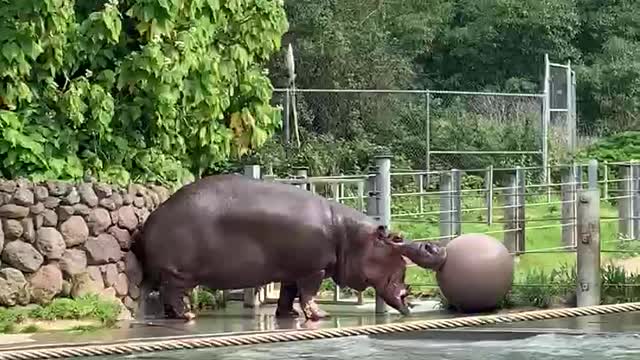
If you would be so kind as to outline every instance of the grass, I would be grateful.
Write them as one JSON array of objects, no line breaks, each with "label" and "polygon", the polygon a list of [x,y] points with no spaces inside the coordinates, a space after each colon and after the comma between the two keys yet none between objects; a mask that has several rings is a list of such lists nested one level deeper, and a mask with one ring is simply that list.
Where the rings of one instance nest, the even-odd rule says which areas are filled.
[{"label": "grass", "polygon": [[[546,203],[546,196],[527,196],[525,208],[525,251],[542,251],[537,253],[526,253],[518,257],[514,276],[517,283],[525,280],[525,275],[534,270],[549,273],[563,265],[570,266],[575,266],[576,260],[576,252],[563,252],[559,248],[563,246],[562,239],[562,229],[560,225],[561,210],[558,198],[552,198],[551,203]],[[500,241],[504,241],[503,229],[504,223],[504,209],[495,209],[492,213],[494,222],[490,225],[486,224],[487,212],[483,199],[477,199],[464,200],[462,219],[461,232],[465,234],[472,233],[487,233]],[[617,221],[610,220],[618,216],[617,209],[603,201],[601,205],[601,239],[602,248],[609,251],[602,254],[603,262],[613,259],[621,259],[629,254],[624,252],[628,244],[621,243],[617,231],[618,226]],[[401,232],[409,239],[437,238],[440,232],[438,215],[428,215],[420,218],[410,217],[396,219],[392,224],[393,229]],[[407,273],[407,282],[415,287],[436,285],[432,272],[412,266]],[[425,202],[424,208],[426,212],[438,212],[439,204],[435,202]],[[407,211],[408,207],[405,200],[405,204],[399,204],[398,209]],[[493,206],[501,206],[496,201]]]},{"label": "grass", "polygon": [[[562,219],[561,199],[554,193],[549,202],[546,194],[526,194],[525,199],[525,252],[530,252],[518,256],[515,269],[513,290],[504,300],[503,307],[527,305],[525,306],[547,307],[562,298],[562,302],[570,301],[571,295],[575,293],[575,278],[576,252],[563,251],[561,217]],[[619,267],[611,265],[611,261],[640,256],[640,246],[633,242],[624,241],[618,234],[618,211],[610,201],[600,200],[600,237],[602,253],[602,278],[603,302],[608,303],[640,298],[635,289],[640,289],[640,276],[629,274]],[[401,232],[409,239],[427,239],[436,240],[440,235],[439,200],[437,196],[424,196],[421,205],[417,197],[393,197],[392,202],[392,229]],[[487,225],[487,212],[484,196],[464,194],[462,200],[462,233],[488,233],[499,241],[503,241],[504,211],[500,197],[494,197],[493,224]],[[416,267],[409,267],[404,281],[414,289],[414,294],[425,296],[440,296],[434,272]],[[419,212],[423,215],[408,215]],[[409,193],[416,190],[406,189]]]},{"label": "grass", "polygon": [[109,327],[115,324],[120,311],[120,307],[117,303],[99,298],[97,295],[88,295],[77,299],[61,298],[56,298],[50,304],[43,306],[36,306],[4,308],[0,308],[0,333],[14,333],[20,328],[19,332],[35,332],[39,330],[38,325],[28,323],[32,321],[78,320],[96,320],[104,327]]}]

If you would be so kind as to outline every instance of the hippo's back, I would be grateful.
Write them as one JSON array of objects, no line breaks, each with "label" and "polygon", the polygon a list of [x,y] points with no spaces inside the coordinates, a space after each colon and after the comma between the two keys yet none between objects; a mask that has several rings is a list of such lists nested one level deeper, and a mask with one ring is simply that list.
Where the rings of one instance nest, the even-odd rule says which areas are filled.
[{"label": "hippo's back", "polygon": [[229,278],[229,274],[248,269],[268,269],[272,273],[308,266],[302,259],[334,255],[336,246],[332,241],[339,241],[335,235],[333,208],[328,200],[294,186],[252,179],[237,175],[217,175],[201,179],[180,189],[151,214],[145,223],[139,249],[143,251],[147,269],[169,268],[173,271],[195,273],[197,278],[209,278],[218,273],[221,279]]}]

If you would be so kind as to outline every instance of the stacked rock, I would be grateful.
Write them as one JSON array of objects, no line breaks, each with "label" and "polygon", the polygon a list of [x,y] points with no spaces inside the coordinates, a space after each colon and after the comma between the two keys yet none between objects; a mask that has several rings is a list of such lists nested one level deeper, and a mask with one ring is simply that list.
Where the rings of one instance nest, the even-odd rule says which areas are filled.
[{"label": "stacked rock", "polygon": [[159,186],[130,185],[126,190],[93,181],[76,184],[58,181],[48,181],[37,185],[21,179],[16,181],[0,180],[0,306],[26,305],[32,303],[44,305],[52,301],[54,297],[76,297],[94,293],[110,299],[119,299],[122,305],[124,318],[130,316],[129,310],[135,309],[140,292],[138,286],[141,280],[140,265],[129,250],[132,232],[144,222],[152,211],[170,196],[169,189]]}]

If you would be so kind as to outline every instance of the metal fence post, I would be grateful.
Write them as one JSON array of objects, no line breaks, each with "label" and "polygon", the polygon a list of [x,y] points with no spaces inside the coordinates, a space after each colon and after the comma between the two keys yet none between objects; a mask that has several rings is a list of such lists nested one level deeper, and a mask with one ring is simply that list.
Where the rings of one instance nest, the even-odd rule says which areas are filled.
[{"label": "metal fence post", "polygon": [[628,239],[635,239],[633,224],[633,197],[632,190],[633,186],[632,169],[631,165],[622,165],[620,168],[620,175],[621,179],[620,184],[620,197],[617,201],[617,205],[619,214],[619,228],[618,232],[624,237]]},{"label": "metal fence post", "polygon": [[632,185],[631,189],[632,191],[632,225],[634,237],[636,240],[640,239],[640,165],[634,162],[631,167]]},{"label": "metal fence post", "polygon": [[599,188],[598,181],[598,161],[595,159],[593,159],[589,161],[588,168],[588,188],[591,189],[597,189]]},{"label": "metal fence post", "polygon": [[578,233],[577,256],[577,306],[591,306],[600,304],[600,236],[600,192],[598,188],[592,189],[581,190],[579,196],[577,216]]},{"label": "metal fence post", "polygon": [[487,168],[484,181],[485,189],[486,193],[485,204],[487,208],[487,225],[491,226],[493,223],[493,205],[494,189],[493,185],[494,171],[493,165],[491,165]]},{"label": "metal fence post", "polygon": [[608,185],[609,179],[609,166],[607,161],[606,160],[603,164],[603,197],[604,201],[609,199],[609,183]]},{"label": "metal fence post", "polygon": [[519,254],[525,251],[525,231],[524,224],[525,220],[524,201],[524,177],[522,169],[517,168],[514,174],[511,175],[505,193],[505,205],[504,244],[510,253]]},{"label": "metal fence post", "polygon": [[453,235],[453,228],[452,224],[453,218],[452,199],[452,178],[451,174],[442,172],[439,177],[440,185],[439,183],[440,203],[440,210],[439,214],[440,218],[439,224],[441,241],[444,244],[451,240]]},{"label": "metal fence post", "polygon": [[416,179],[419,190],[419,213],[422,214],[424,213],[424,192],[425,194],[424,178],[425,178],[423,174],[420,174],[416,176]]},{"label": "metal fence post", "polygon": [[[295,170],[295,176],[298,178],[307,179],[308,177],[308,168],[304,167],[297,167],[293,169]],[[298,187],[303,188],[301,189],[309,190],[308,184],[304,183],[298,185]]]},{"label": "metal fence post", "polygon": [[562,244],[566,246],[576,247],[576,239],[575,235],[576,225],[575,202],[577,188],[576,185],[575,166],[570,166],[563,170],[561,178],[561,219],[562,226],[561,230],[562,236]]},{"label": "metal fence post", "polygon": [[[262,287],[258,287],[254,288],[244,288],[243,303],[244,307],[249,308],[254,308],[259,307],[260,303],[258,293],[262,291]],[[246,165],[244,168],[244,176],[246,176],[255,179],[259,179],[261,178],[259,165]]]},{"label": "metal fence post", "polygon": [[452,213],[452,233],[453,237],[461,236],[462,232],[461,228],[462,218],[461,193],[461,180],[462,174],[460,170],[456,169],[452,169],[451,173],[452,189],[451,203]]},{"label": "metal fence post", "polygon": [[526,194],[526,183],[525,170],[518,166],[516,169],[517,189],[516,187],[517,205],[516,213],[517,225],[517,236],[516,240],[517,248],[518,253],[524,253],[526,250],[526,241],[525,232],[526,220],[525,216]]},{"label": "metal fence post", "polygon": [[376,181],[377,175],[373,176],[370,176],[367,180],[365,184],[366,200],[366,214],[371,217],[377,221],[379,221],[378,203],[377,201],[378,193],[376,189]]},{"label": "metal fence post", "polygon": [[[375,157],[377,170],[376,183],[376,189],[378,192],[378,207],[379,223],[389,228],[391,227],[391,154],[380,154]],[[375,313],[379,314],[387,312],[387,307],[382,298],[376,295]]]}]

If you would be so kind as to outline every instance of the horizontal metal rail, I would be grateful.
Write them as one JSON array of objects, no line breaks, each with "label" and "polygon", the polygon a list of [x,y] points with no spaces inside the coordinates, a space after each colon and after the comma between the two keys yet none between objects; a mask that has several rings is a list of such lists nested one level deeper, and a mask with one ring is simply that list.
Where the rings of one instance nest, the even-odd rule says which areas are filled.
[{"label": "horizontal metal rail", "polygon": [[279,93],[348,93],[379,94],[421,94],[426,95],[430,94],[451,95],[491,96],[510,97],[535,98],[544,98],[545,94],[519,93],[485,92],[458,91],[446,90],[413,89],[325,89],[317,88],[313,89],[309,88],[303,89],[305,88],[272,88],[273,91]]}]

